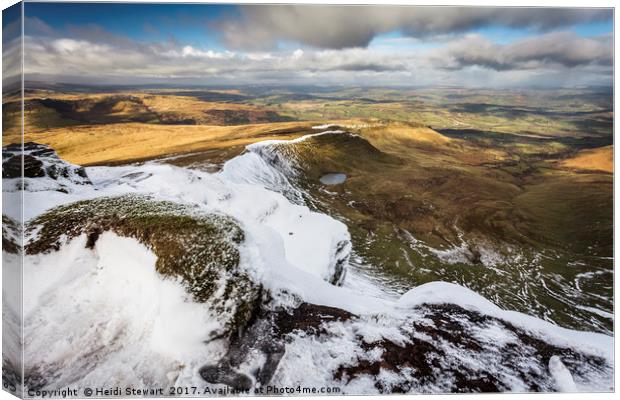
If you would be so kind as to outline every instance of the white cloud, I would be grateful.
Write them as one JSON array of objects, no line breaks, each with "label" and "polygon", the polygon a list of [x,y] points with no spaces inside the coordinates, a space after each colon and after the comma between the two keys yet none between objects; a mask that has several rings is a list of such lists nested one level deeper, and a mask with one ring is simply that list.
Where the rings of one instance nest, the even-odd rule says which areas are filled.
[{"label": "white cloud", "polygon": [[297,49],[293,52],[292,57],[294,60],[298,60],[304,55],[304,51],[301,49]]},{"label": "white cloud", "polygon": [[186,57],[194,57],[214,59],[232,58],[236,55],[234,53],[229,51],[221,52],[217,52],[210,50],[204,51],[193,47],[188,45],[182,47],[181,56],[185,58]]},{"label": "white cloud", "polygon": [[611,37],[583,38],[571,33],[557,32],[533,37],[506,45],[496,44],[478,35],[466,35],[442,42],[438,48],[398,47],[328,49],[298,48],[294,50],[242,51],[233,52],[224,50],[202,49],[172,41],[146,44],[125,38],[100,36],[102,40],[95,40],[96,35],[84,35],[92,39],[51,36],[26,36],[25,72],[30,78],[43,77],[57,81],[103,83],[120,82],[126,83],[171,80],[198,83],[236,83],[318,84],[393,85],[455,84],[494,85],[528,85],[535,81],[550,85],[565,83],[564,77],[570,75],[574,84],[609,83],[612,69]]}]

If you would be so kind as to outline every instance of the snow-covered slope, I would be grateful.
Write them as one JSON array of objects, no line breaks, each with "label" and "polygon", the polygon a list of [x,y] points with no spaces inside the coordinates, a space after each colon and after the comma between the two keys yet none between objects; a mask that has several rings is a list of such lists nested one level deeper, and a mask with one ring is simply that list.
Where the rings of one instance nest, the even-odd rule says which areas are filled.
[{"label": "snow-covered slope", "polygon": [[[216,319],[205,306],[192,300],[180,284],[155,273],[155,253],[136,240],[103,231],[93,248],[86,246],[87,236],[67,238],[57,251],[26,255],[24,268],[30,291],[24,296],[26,369],[30,386],[52,389],[67,386],[145,385],[150,387],[205,385],[203,377],[218,387],[233,381],[241,385],[267,380],[280,385],[337,386],[347,393],[367,394],[382,391],[512,390],[551,390],[571,388],[566,372],[571,373],[576,389],[613,389],[613,339],[607,335],[570,331],[520,313],[502,310],[477,294],[455,285],[437,282],[413,289],[396,301],[377,285],[371,292],[355,285],[342,286],[351,249],[349,233],[345,224],[303,206],[303,196],[292,197],[296,190],[286,167],[289,160],[276,159],[270,142],[249,146],[248,151],[226,163],[221,173],[213,174],[157,163],[116,167],[86,167],[86,176],[69,174],[67,180],[56,180],[63,190],[47,174],[31,178],[24,194],[26,223],[52,208],[77,201],[128,194],[147,195],[151,198],[190,206],[205,214],[213,213],[232,217],[244,231],[244,241],[239,246],[239,266],[264,288],[265,300],[253,323],[238,340],[210,339]],[[204,366],[215,365],[231,372],[225,376],[209,374]],[[473,338],[467,351],[458,350],[462,336]],[[303,303],[316,313],[295,313]],[[502,351],[516,348],[512,357],[501,358]],[[36,226],[30,226],[33,241],[37,234]],[[22,195],[9,190],[4,197]],[[488,379],[487,387],[475,379]],[[65,163],[57,158],[45,162]]]},{"label": "snow-covered slope", "polygon": [[85,249],[85,234],[70,241],[58,251],[49,254],[28,256],[25,279],[29,283],[24,298],[25,326],[24,358],[27,386],[31,388],[58,388],[78,385],[82,387],[109,387],[113,386],[144,387],[156,382],[160,385],[172,385],[185,367],[193,370],[223,351],[221,343],[213,342],[209,345],[205,345],[209,332],[219,329],[216,318],[208,308],[189,300],[184,288],[179,282],[165,279],[155,271],[155,254],[134,239],[121,237],[111,233],[103,233],[92,250]]}]

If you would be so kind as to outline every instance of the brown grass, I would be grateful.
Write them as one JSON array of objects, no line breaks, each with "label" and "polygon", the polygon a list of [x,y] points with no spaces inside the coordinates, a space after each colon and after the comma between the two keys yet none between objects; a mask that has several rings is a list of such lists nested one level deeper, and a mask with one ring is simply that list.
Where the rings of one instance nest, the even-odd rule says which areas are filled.
[{"label": "brown grass", "polygon": [[463,140],[450,138],[428,127],[419,124],[398,122],[383,123],[377,124],[370,123],[368,128],[362,128],[359,132],[375,146],[383,151],[389,152],[407,157],[413,150],[418,156],[418,161],[422,161],[419,155],[426,152],[432,157],[432,162],[443,160],[446,156],[451,159],[455,159],[464,164],[474,166],[500,162],[508,158],[508,154],[500,149],[476,147]]},{"label": "brown grass", "polygon": [[[49,145],[57,151],[60,157],[70,162],[81,165],[96,165],[137,161],[173,154],[187,153],[222,148],[241,147],[254,142],[271,139],[292,139],[315,131],[310,128],[318,122],[284,122],[280,123],[255,124],[232,126],[180,125],[162,125],[138,123],[126,123],[55,128],[44,132],[26,132],[25,141],[33,141]],[[19,142],[19,135],[5,136],[4,144]]]},{"label": "brown grass", "polygon": [[399,144],[403,142],[413,142],[438,146],[444,145],[452,141],[451,139],[427,127],[404,123],[396,122],[389,122],[391,123],[377,125],[371,124],[366,128],[361,128],[361,134],[376,145],[381,146],[382,142],[395,142]]},{"label": "brown grass", "polygon": [[268,120],[267,109],[260,108],[256,106],[236,103],[216,102],[204,101],[197,98],[188,96],[160,95],[149,95],[139,94],[137,95],[150,110],[158,114],[167,114],[176,116],[178,118],[192,119],[198,124],[224,124],[229,121],[223,120],[222,114],[226,112],[235,113],[242,115],[252,123],[265,122]]},{"label": "brown grass", "polygon": [[613,173],[613,145],[598,148],[585,150],[580,151],[577,155],[572,158],[566,159],[559,164],[563,167],[576,170],[593,171],[600,171],[609,173]]},{"label": "brown grass", "polygon": [[[26,94],[26,116],[25,123],[28,131],[45,131],[51,128],[65,126],[110,123],[146,122],[160,124],[197,125],[234,125],[290,121],[292,118],[281,115],[269,107],[263,107],[250,104],[237,103],[215,100],[207,100],[188,95],[166,95],[135,92],[103,93],[89,94],[33,91]],[[19,104],[11,104],[10,106],[19,110]],[[216,92],[224,94],[236,94],[234,93]]]}]

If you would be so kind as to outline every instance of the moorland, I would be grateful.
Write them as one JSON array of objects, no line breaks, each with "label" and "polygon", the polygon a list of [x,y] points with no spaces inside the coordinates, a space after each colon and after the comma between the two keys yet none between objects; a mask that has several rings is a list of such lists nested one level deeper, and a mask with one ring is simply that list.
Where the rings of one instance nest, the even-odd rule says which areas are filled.
[{"label": "moorland", "polygon": [[[84,166],[117,165],[158,161],[214,173],[253,142],[275,139],[293,139],[316,132],[318,124],[340,133],[318,136],[278,149],[286,157],[295,161],[295,184],[302,189],[306,205],[346,223],[354,243],[351,267],[378,280],[397,294],[411,287],[436,280],[451,281],[473,289],[504,308],[521,311],[570,328],[610,333],[613,328],[612,248],[613,176],[613,106],[609,88],[494,90],[447,87],[396,88],[290,87],[77,87],[66,85],[42,85],[27,81],[24,96],[24,140],[49,145],[66,161]],[[17,94],[3,98],[3,145],[21,142],[19,119],[21,103]],[[320,178],[335,173],[347,176],[341,183],[324,184]]]}]

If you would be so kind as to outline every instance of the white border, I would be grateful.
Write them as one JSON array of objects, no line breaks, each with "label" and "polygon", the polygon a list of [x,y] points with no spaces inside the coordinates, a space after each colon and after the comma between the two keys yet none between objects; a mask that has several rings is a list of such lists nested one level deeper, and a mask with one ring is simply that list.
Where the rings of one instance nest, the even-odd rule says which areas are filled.
[{"label": "white border", "polygon": [[[281,0],[260,1],[254,0],[246,0],[240,1],[224,0],[214,1],[150,0],[146,1],[142,0],[127,1],[117,0],[110,0],[106,1],[94,1],[104,3],[170,3],[257,4],[289,4],[293,3],[306,4],[365,4],[390,5],[465,6],[539,7],[582,7],[587,8],[600,7],[611,8],[616,6],[612,0],[592,0],[588,1],[568,0],[561,1],[557,0],[536,1],[528,0],[517,1],[511,0],[500,1],[496,0],[476,0],[472,1],[462,0],[433,1],[397,0],[380,1],[356,0],[319,0],[305,1],[291,0],[287,1]],[[459,395],[473,400],[496,399],[517,400],[530,398],[535,395],[537,399],[544,398],[583,400],[586,395],[588,399],[610,399],[614,395],[605,393],[591,394],[572,394],[544,393],[520,394],[503,393],[499,394],[477,394]],[[614,255],[619,254],[620,246],[618,239],[619,224],[620,218],[615,211],[620,197],[620,189],[616,183],[616,178],[614,174]],[[417,398],[442,400],[447,399],[453,400],[455,395],[389,395],[395,398],[408,398],[413,396]],[[348,399],[363,400],[379,400],[386,397],[382,396],[347,396]],[[16,0],[0,0],[1,9],[4,9],[16,3]],[[15,397],[0,389],[0,400],[16,399]],[[618,98],[615,82],[615,67],[614,70],[614,113]],[[616,54],[619,46],[614,28],[614,55]],[[620,157],[619,153],[614,151],[614,166],[618,165]],[[320,397],[299,396],[293,399],[314,400]],[[618,282],[614,277],[614,293],[618,294]],[[619,388],[619,375],[615,373],[615,388]],[[619,348],[615,345],[615,359],[618,359]],[[616,124],[614,115],[614,143],[616,138]],[[617,332],[617,320],[614,320],[614,332]],[[265,399],[281,399],[281,397],[261,397]],[[332,396],[325,399],[342,398],[345,396]],[[62,2],[81,2],[77,0],[62,0]],[[615,24],[616,12],[614,7],[614,24]],[[0,39],[0,55],[2,51],[2,45]],[[28,0],[28,2],[37,2],[40,0]],[[616,262],[614,258],[614,271],[616,268]],[[3,126],[0,119],[0,131]],[[2,278],[0,273],[0,284]]]}]

